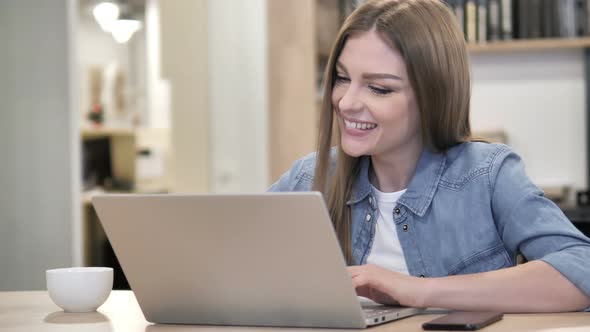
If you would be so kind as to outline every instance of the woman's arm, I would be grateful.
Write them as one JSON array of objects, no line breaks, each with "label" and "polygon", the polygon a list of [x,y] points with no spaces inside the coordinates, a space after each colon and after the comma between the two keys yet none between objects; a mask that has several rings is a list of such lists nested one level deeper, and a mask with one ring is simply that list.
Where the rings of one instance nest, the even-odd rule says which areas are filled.
[{"label": "woman's arm", "polygon": [[374,265],[368,265],[348,267],[358,294],[386,304],[398,302],[403,305],[417,307],[439,307],[456,310],[489,310],[505,312],[555,312],[580,310],[590,306],[590,299],[559,272],[544,261],[533,261],[517,266],[490,272],[435,278],[420,278],[399,274]]},{"label": "woman's arm", "polygon": [[461,310],[494,310],[506,312],[547,312],[574,311],[584,309],[590,305],[590,299],[559,272],[548,264],[542,261],[533,261],[510,268],[489,272],[467,275],[461,275],[442,278],[427,279],[422,302],[430,307],[446,307]]}]

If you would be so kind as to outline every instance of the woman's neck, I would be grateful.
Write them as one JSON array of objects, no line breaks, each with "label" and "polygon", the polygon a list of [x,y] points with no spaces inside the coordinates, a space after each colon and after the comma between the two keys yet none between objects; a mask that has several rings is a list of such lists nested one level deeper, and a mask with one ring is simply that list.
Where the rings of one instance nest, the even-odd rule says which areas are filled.
[{"label": "woman's neck", "polygon": [[372,171],[370,174],[371,183],[380,191],[385,192],[394,192],[406,189],[414,174],[417,166],[418,161],[422,152],[423,145],[420,141],[419,144],[407,145],[403,148],[384,154],[371,156]]}]

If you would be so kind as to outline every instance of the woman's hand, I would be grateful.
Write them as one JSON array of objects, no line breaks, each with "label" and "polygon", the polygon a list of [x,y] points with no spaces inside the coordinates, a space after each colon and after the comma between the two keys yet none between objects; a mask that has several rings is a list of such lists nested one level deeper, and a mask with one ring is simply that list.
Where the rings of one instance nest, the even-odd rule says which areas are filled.
[{"label": "woman's hand", "polygon": [[404,306],[419,307],[424,307],[424,296],[426,289],[426,279],[406,275],[391,271],[375,265],[370,264],[359,266],[350,266],[347,268],[352,278],[353,284],[358,295],[365,297],[382,304],[395,305],[400,304]]}]

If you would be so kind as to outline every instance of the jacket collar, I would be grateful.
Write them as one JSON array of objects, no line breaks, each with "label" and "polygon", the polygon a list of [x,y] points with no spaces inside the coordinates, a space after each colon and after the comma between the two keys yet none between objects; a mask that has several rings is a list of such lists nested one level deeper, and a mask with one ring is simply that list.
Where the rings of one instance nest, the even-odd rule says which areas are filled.
[{"label": "jacket collar", "polygon": [[[423,216],[430,204],[436,191],[446,163],[446,158],[444,153],[437,153],[424,149],[418,162],[415,173],[410,182],[405,193],[400,198],[398,203],[403,205],[419,216]],[[360,162],[360,166],[359,173],[353,187],[351,199],[347,203],[348,205],[358,203],[367,197],[372,191],[369,179],[370,161],[370,156],[363,156]]]}]

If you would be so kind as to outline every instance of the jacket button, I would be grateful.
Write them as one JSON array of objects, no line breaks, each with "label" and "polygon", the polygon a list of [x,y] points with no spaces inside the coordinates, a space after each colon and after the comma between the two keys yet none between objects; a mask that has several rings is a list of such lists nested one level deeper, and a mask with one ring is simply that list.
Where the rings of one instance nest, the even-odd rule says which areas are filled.
[{"label": "jacket button", "polygon": [[366,219],[367,222],[370,222],[372,217],[371,214],[367,214],[365,219]]},{"label": "jacket button", "polygon": [[369,200],[369,202],[372,206],[373,204],[373,199],[370,195]]},{"label": "jacket button", "polygon": [[394,212],[397,214],[400,214],[401,210],[399,208],[395,208]]},{"label": "jacket button", "polygon": [[408,225],[406,224],[405,223],[402,227],[402,228],[404,232],[407,231],[408,231]]},{"label": "jacket button", "polygon": [[425,278],[425,275],[422,274],[418,277],[422,278]]}]

